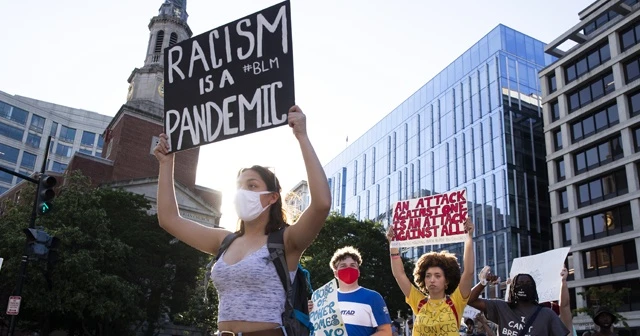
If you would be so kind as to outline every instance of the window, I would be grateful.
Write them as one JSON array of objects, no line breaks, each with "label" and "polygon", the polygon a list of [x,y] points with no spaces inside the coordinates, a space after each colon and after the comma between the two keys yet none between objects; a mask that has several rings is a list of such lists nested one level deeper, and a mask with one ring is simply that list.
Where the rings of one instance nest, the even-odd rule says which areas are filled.
[{"label": "window", "polygon": [[0,160],[1,160],[13,163],[17,163],[19,153],[19,149],[0,143]]},{"label": "window", "polygon": [[634,25],[620,32],[620,37],[621,51],[625,51],[635,45],[640,41],[640,22],[636,22]]},{"label": "window", "polygon": [[[0,182],[4,182],[10,184],[13,182],[13,175],[10,174],[3,171],[0,171]],[[14,170],[8,167],[4,166],[3,166],[3,167],[12,171]]]},{"label": "window", "polygon": [[565,164],[564,159],[560,159],[555,162],[556,166],[557,181],[559,182],[564,180],[565,178]]},{"label": "window", "polygon": [[591,103],[608,94],[614,91],[615,87],[612,73],[610,72],[602,76],[577,89],[568,96],[569,104],[569,111],[572,112]]},{"label": "window", "polygon": [[610,59],[610,52],[608,42],[592,49],[585,55],[565,67],[566,83],[569,83],[602,64]]},{"label": "window", "polygon": [[41,137],[32,133],[28,133],[26,141],[26,144],[30,146],[35,148],[39,148],[40,146]]},{"label": "window", "polygon": [[170,47],[176,44],[177,42],[178,37],[176,33],[174,32],[173,31],[170,35],[170,39],[169,46]]},{"label": "window", "polygon": [[606,246],[584,252],[584,259],[583,261],[585,278],[622,272],[638,269],[638,265],[635,242],[632,240],[614,245]]},{"label": "window", "polygon": [[57,122],[53,122],[50,131],[50,135],[53,137],[55,137],[57,133],[58,125],[58,123]]},{"label": "window", "polygon": [[376,159],[376,150],[375,145],[372,149],[372,166],[371,183],[374,184],[375,184],[375,180],[376,164],[377,164]]},{"label": "window", "polygon": [[636,79],[640,78],[640,56],[639,56],[624,63],[624,67],[625,77],[627,83],[634,81]]},{"label": "window", "polygon": [[572,124],[571,123],[572,139],[572,143],[575,143],[592,135],[602,131],[611,127],[619,123],[617,105],[611,105],[601,109],[596,112],[591,114]]},{"label": "window", "polygon": [[565,189],[563,189],[559,191],[559,197],[560,213],[566,213],[568,210],[568,201],[567,190]]},{"label": "window", "polygon": [[65,145],[60,143],[58,143],[55,152],[55,154],[67,157],[71,157],[73,153],[73,148],[70,146]]},{"label": "window", "polygon": [[19,141],[22,141],[22,139],[24,132],[22,129],[13,126],[0,122],[0,135]]},{"label": "window", "polygon": [[69,143],[73,143],[75,139],[76,131],[76,129],[70,128],[63,125],[62,124],[58,139]]},{"label": "window", "polygon": [[86,131],[83,131],[83,133],[81,141],[81,145],[86,146],[93,147],[94,142],[95,138],[95,133]]},{"label": "window", "polygon": [[631,116],[632,117],[637,115],[640,114],[640,92],[637,92],[633,94],[630,94],[628,99],[629,101],[630,114]]},{"label": "window", "polygon": [[357,182],[358,176],[357,178],[358,172],[358,162],[356,159],[354,162],[354,171],[353,190],[353,196],[356,196],[357,192]]},{"label": "window", "polygon": [[34,131],[38,133],[42,133],[44,128],[45,120],[45,118],[35,114],[33,114],[31,119],[30,130]]},{"label": "window", "polygon": [[154,49],[154,53],[158,53],[162,52],[162,47],[164,36],[164,32],[163,30],[159,30],[157,34],[155,47]]},{"label": "window", "polygon": [[67,164],[65,164],[54,161],[52,167],[52,171],[60,173],[64,173],[67,167]]},{"label": "window", "polygon": [[579,220],[580,224],[582,241],[588,241],[633,230],[633,221],[631,215],[630,205],[628,203],[618,207],[605,210],[597,213],[582,217]]},{"label": "window", "polygon": [[553,73],[548,77],[549,93],[555,92],[557,89],[557,85],[555,73]]},{"label": "window", "polygon": [[557,120],[560,118],[560,114],[559,105],[557,101],[556,101],[549,103],[549,107],[551,115],[551,120],[552,122]]},{"label": "window", "polygon": [[583,151],[574,154],[574,158],[576,174],[579,174],[584,172],[601,166],[608,163],[619,159],[624,156],[621,141],[621,136],[617,136],[617,137],[610,139],[590,147]]},{"label": "window", "polygon": [[555,151],[559,150],[563,148],[562,139],[562,134],[561,130],[558,130],[553,133],[554,137]]},{"label": "window", "polygon": [[[612,10],[604,13],[597,17],[583,28],[584,35],[588,35],[592,33],[603,26],[607,23],[615,18],[620,14],[616,12]],[[637,1],[635,0],[628,0],[631,1]]]},{"label": "window", "polygon": [[33,171],[35,167],[37,156],[28,152],[23,152],[23,154],[21,164],[21,168],[24,168]]},{"label": "window", "polygon": [[[635,311],[640,310],[640,279],[630,279],[630,280],[608,283],[601,285],[591,287],[596,287],[606,292],[615,292],[624,288],[631,289],[631,291],[628,296],[623,298],[621,305],[617,306],[616,311],[621,312]],[[597,300],[591,299],[586,301],[588,309],[591,309],[600,304]],[[585,290],[589,290],[590,287],[586,287]]]},{"label": "window", "polygon": [[582,184],[578,185],[578,206],[583,207],[591,204],[595,204],[614,197],[625,194],[628,192],[627,180],[624,168],[623,169],[612,172],[608,174],[588,181]]},{"label": "window", "polygon": [[82,146],[79,150],[79,152],[85,154],[90,155],[94,154],[93,153],[92,149],[82,148]]},{"label": "window", "polygon": [[633,130],[634,138],[634,142],[635,152],[639,152],[640,150],[640,127]]},{"label": "window", "polygon": [[7,119],[22,125],[26,125],[26,123],[28,116],[28,112],[24,110],[11,105],[4,102],[0,101],[0,117]]},{"label": "window", "polygon": [[98,137],[97,149],[100,150],[102,150],[104,142],[104,140],[102,135],[101,133]]},{"label": "window", "polygon": [[564,246],[571,246],[571,228],[570,223],[569,221],[565,221],[560,223],[559,224],[562,231],[563,245]]}]

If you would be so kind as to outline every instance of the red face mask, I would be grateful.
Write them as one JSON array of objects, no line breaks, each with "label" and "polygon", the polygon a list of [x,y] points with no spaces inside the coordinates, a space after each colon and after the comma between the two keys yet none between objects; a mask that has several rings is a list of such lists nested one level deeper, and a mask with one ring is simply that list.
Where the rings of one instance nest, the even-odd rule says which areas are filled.
[{"label": "red face mask", "polygon": [[358,269],[349,267],[348,268],[344,268],[337,271],[337,275],[338,279],[347,284],[351,284],[358,280],[360,274]]}]

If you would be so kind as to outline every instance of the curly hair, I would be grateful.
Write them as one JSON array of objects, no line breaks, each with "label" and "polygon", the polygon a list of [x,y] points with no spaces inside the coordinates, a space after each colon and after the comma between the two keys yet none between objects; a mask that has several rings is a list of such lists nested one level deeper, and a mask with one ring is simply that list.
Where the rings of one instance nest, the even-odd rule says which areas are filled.
[{"label": "curly hair", "polygon": [[360,252],[355,248],[351,246],[347,246],[337,250],[332,257],[330,261],[330,266],[333,271],[336,271],[338,263],[350,257],[360,266],[362,263],[362,258]]},{"label": "curly hair", "polygon": [[422,255],[417,262],[413,273],[415,282],[419,290],[425,293],[428,293],[428,289],[425,283],[425,280],[427,269],[431,267],[440,267],[448,284],[444,292],[448,295],[453,293],[459,284],[461,276],[460,265],[455,254],[449,252],[445,250],[446,251],[434,252],[430,252]]}]

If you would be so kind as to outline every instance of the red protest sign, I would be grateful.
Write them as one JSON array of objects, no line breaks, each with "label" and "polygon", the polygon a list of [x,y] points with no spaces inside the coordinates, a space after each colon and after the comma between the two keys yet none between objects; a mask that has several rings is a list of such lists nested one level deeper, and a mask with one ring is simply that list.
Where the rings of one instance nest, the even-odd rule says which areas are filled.
[{"label": "red protest sign", "polygon": [[464,223],[468,216],[468,206],[466,196],[466,189],[408,200],[396,202],[393,209],[393,225],[395,236],[391,243],[391,247],[406,247],[461,242],[465,241]]}]

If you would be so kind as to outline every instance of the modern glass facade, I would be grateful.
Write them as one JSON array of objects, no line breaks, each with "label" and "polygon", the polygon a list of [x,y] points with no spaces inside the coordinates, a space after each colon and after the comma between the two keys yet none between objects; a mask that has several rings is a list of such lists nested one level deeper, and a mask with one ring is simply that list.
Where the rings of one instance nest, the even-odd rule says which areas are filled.
[{"label": "modern glass facade", "polygon": [[[92,112],[61,106],[24,97],[12,96],[0,91],[0,165],[13,171],[28,175],[40,170],[48,135],[53,136],[47,166],[47,170],[63,173],[76,150],[89,155],[101,157],[103,144],[102,133],[110,121],[111,117]],[[0,171],[0,195],[20,181],[17,177]]]},{"label": "modern glass facade", "polygon": [[[504,279],[513,258],[546,251],[552,248],[549,202],[539,85],[537,72],[555,59],[544,54],[543,43],[503,25],[499,25],[401,104],[325,166],[333,199],[332,209],[342,214],[381,221],[386,226],[391,217],[391,207],[396,201],[467,188],[469,211],[476,225],[476,272],[487,264]],[[407,252],[407,257],[416,257],[427,251],[446,249],[462,256],[462,244],[415,247]]]}]

